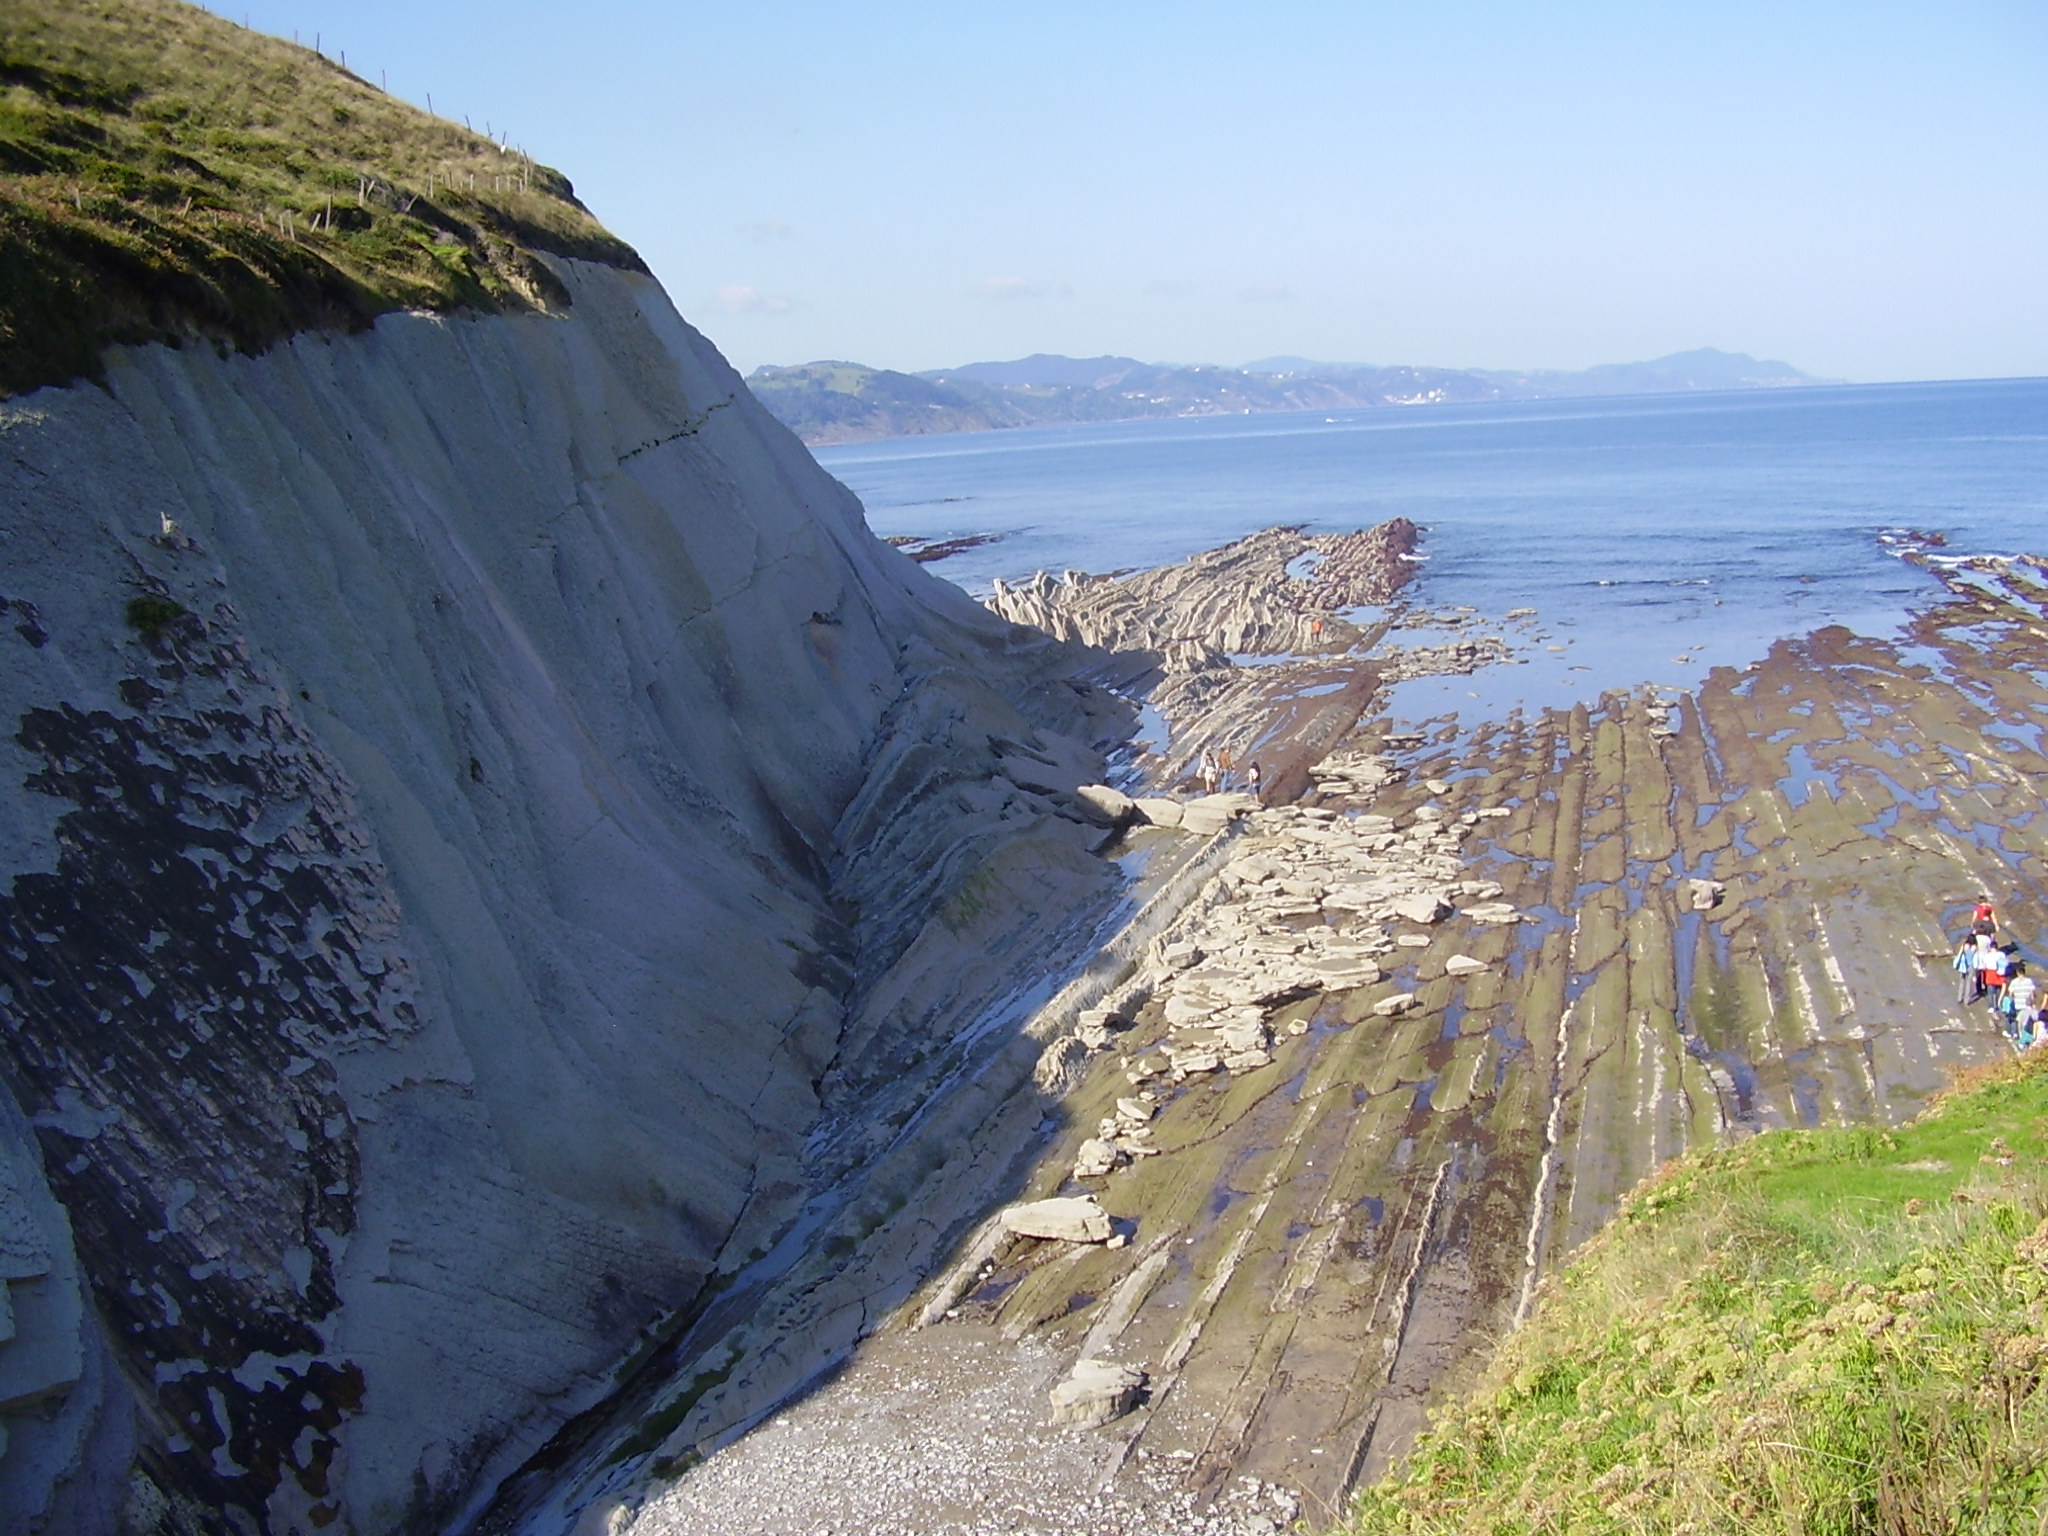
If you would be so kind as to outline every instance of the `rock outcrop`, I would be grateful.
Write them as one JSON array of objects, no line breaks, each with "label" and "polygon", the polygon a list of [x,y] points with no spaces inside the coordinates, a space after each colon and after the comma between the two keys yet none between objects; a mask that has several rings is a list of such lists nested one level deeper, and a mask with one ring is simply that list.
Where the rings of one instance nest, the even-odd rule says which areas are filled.
[{"label": "rock outcrop", "polygon": [[14,1105],[0,1101],[0,1258],[16,1333],[0,1343],[0,1501],[10,1529],[96,1532],[115,1518],[380,1534],[438,1527],[611,1389],[613,1369],[693,1303],[708,1276],[767,1247],[819,1175],[805,1138],[876,1091],[921,1092],[918,1061],[983,1008],[1045,932],[1108,896],[1093,808],[1073,799],[1132,717],[1121,700],[1068,679],[1064,648],[999,620],[871,537],[855,498],[817,468],[644,276],[556,259],[567,317],[388,317],[357,337],[302,336],[256,358],[152,347],[111,357],[105,388],[49,389],[0,406],[0,716],[0,1068]]},{"label": "rock outcrop", "polygon": [[1410,577],[1419,530],[1405,518],[1399,518],[1353,533],[1308,535],[1298,528],[1271,528],[1181,562],[1133,573],[1093,574],[1071,570],[1057,581],[1042,572],[1026,583],[996,583],[989,604],[998,614],[1072,640],[1135,657],[1150,654],[1172,671],[1192,672],[1226,664],[1231,653],[1335,652],[1348,648],[1363,635],[1350,610],[1389,602]]}]

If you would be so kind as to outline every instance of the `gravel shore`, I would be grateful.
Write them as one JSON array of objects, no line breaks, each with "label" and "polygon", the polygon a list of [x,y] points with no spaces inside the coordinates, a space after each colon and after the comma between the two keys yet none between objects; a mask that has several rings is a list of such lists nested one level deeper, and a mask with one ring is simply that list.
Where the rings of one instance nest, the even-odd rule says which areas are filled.
[{"label": "gravel shore", "polygon": [[1186,1462],[1140,1451],[1123,1470],[1112,1493],[1101,1490],[1135,1424],[1127,1419],[1098,1430],[1059,1428],[1048,1423],[1047,1393],[1069,1366],[1068,1352],[1045,1340],[1010,1341],[986,1326],[954,1325],[915,1334],[888,1333],[872,1339],[845,1371],[654,1495],[624,1530],[635,1536],[1268,1536],[1284,1527],[1298,1507],[1288,1493],[1241,1480],[1211,1509],[1178,1486]]}]

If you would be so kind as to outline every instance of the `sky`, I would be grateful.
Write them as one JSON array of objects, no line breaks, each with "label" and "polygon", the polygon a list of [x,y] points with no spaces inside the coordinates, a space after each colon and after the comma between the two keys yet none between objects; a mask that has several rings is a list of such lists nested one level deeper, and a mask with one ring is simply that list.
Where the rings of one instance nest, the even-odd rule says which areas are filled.
[{"label": "sky", "polygon": [[2038,0],[1856,0],[1352,3],[896,3],[496,0],[489,6],[414,0],[264,0],[212,10],[321,48],[400,97],[499,132],[570,176],[592,211],[639,250],[683,312],[741,368],[834,358],[914,371],[1043,352],[1234,364],[1270,355],[1483,368],[1576,368],[1712,345],[1855,381],[2048,375],[2048,5]]}]

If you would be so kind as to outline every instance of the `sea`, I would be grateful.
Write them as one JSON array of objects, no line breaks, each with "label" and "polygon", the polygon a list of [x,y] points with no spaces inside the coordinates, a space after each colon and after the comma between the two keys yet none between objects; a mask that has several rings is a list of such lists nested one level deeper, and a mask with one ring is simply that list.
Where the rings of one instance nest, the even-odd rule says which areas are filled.
[{"label": "sea", "polygon": [[[1512,626],[1520,661],[1460,678],[1416,680],[1397,689],[1392,713],[1415,720],[1592,702],[1611,688],[1693,686],[1709,668],[1758,660],[1774,642],[1835,623],[1882,638],[1940,590],[1934,576],[1901,556],[1936,535],[1935,560],[2048,551],[2048,378],[1795,388],[1561,401],[1417,406],[1105,423],[894,439],[815,450],[821,463],[861,497],[875,533],[934,539],[986,534],[991,541],[927,567],[981,597],[993,581],[1075,569],[1104,573],[1168,563],[1276,523],[1339,532],[1406,515],[1425,529],[1410,610],[1474,612],[1475,623],[1533,606],[1537,617]],[[1425,627],[1396,633],[1405,645],[1442,638]]]}]

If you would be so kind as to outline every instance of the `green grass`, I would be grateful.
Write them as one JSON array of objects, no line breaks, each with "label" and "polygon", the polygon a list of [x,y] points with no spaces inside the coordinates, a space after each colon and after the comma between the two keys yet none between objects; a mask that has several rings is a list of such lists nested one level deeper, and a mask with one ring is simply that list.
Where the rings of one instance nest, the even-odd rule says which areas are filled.
[{"label": "green grass", "polygon": [[1907,1128],[1778,1132],[1670,1164],[1631,1195],[1614,1222],[1545,1287],[1529,1323],[1505,1340],[1475,1390],[1441,1409],[1403,1468],[1362,1494],[1343,1530],[1353,1536],[1534,1532],[1835,1533],[2043,1532],[2048,1522],[2048,1059],[2023,1059],[1981,1073]]},{"label": "green grass", "polygon": [[533,253],[554,252],[640,269],[639,258],[592,219],[561,175],[386,95],[315,52],[247,30],[176,0],[8,0],[0,9],[0,394],[100,375],[108,344],[200,340],[252,351],[305,329],[353,329],[394,308],[494,311],[561,306],[567,297]]}]

